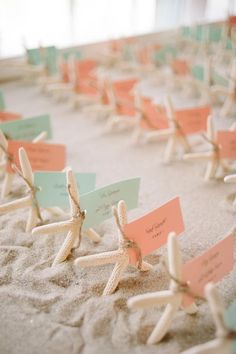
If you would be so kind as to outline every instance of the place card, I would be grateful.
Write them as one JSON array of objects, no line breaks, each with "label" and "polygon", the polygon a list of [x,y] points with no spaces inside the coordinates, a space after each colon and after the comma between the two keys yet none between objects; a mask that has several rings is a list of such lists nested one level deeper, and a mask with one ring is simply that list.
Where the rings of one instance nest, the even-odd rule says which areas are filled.
[{"label": "place card", "polygon": [[201,65],[194,65],[193,67],[192,65],[191,72],[193,77],[200,81],[204,81],[204,67]]},{"label": "place card", "polygon": [[136,208],[138,204],[138,199],[140,182],[140,178],[132,178],[134,179],[125,180],[109,185],[86,194],[83,194],[80,198],[80,205],[82,209],[87,211],[85,221],[84,219],[83,227],[85,230],[98,224],[112,217],[112,205],[118,206],[117,205],[120,200],[124,200],[126,203],[128,211],[129,210]]},{"label": "place card", "polygon": [[186,60],[180,59],[174,59],[171,63],[172,68],[175,74],[183,76],[189,74],[189,66]]},{"label": "place card", "polygon": [[[143,257],[158,249],[166,243],[170,232],[175,232],[177,236],[184,231],[184,225],[180,202],[178,197],[171,200],[165,204],[151,212],[136,220],[125,225],[124,226],[124,232],[127,237],[137,243],[141,250]],[[137,258],[135,250],[131,249],[130,248],[129,253],[132,264],[136,264]]]},{"label": "place card", "polygon": [[141,122],[141,126],[144,128],[154,129],[167,129],[169,126],[169,122],[164,107],[159,106],[155,105],[151,99],[142,97],[142,110],[144,114],[144,116]]},{"label": "place card", "polygon": [[[8,145],[8,152],[12,157],[15,164],[20,168],[19,159],[19,154],[18,152],[20,147],[23,147],[26,151],[33,171],[59,171],[65,168],[66,160],[66,146],[57,144],[36,143],[21,141],[9,140]],[[12,173],[13,171],[9,161],[7,168],[7,172]]]},{"label": "place card", "polygon": [[17,120],[22,118],[22,115],[17,113],[8,112],[4,111],[0,111],[0,122],[4,122]]},{"label": "place card", "polygon": [[[227,328],[236,332],[236,299],[225,311],[224,316],[224,320],[227,327]],[[232,354],[236,354],[236,340],[232,340]]]},{"label": "place card", "polygon": [[[232,270],[234,262],[233,257],[233,242],[234,237],[232,233],[217,243],[212,247],[207,250],[201,255],[196,257],[183,265],[183,281],[188,282],[190,287],[190,291],[197,296],[204,297],[204,288],[206,284],[210,282],[217,283]],[[183,306],[187,306],[194,302],[194,299],[188,295],[185,295],[183,299]]]},{"label": "place card", "polygon": [[[40,207],[45,208],[53,207],[68,208],[69,206],[68,190],[67,189],[66,172],[40,172],[34,172],[34,182],[35,186],[39,188],[39,190],[36,195]],[[77,182],[79,194],[81,195],[89,192],[95,190],[96,178],[96,173],[74,173]]]},{"label": "place card", "polygon": [[220,156],[221,158],[234,159],[236,158],[236,132],[234,131],[218,131],[217,134],[217,144],[219,145],[220,149]]},{"label": "place card", "polygon": [[175,117],[181,127],[181,129],[185,135],[191,134],[195,134],[200,133],[206,131],[207,127],[207,119],[211,112],[211,110],[209,106],[206,106],[202,107],[195,107],[182,110],[179,110],[175,111]]},{"label": "place card", "polygon": [[0,128],[6,136],[13,140],[32,140],[44,131],[47,133],[47,139],[52,139],[52,131],[50,119],[49,115],[45,114],[46,115],[42,115],[29,118],[22,119],[6,122],[0,123]]}]

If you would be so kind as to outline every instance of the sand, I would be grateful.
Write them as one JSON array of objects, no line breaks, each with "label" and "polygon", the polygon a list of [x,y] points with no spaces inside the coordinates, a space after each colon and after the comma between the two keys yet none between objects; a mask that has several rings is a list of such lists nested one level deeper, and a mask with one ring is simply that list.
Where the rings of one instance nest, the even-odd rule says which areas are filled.
[{"label": "sand", "polygon": [[[166,254],[166,246],[146,258],[154,265],[153,271],[147,274],[139,274],[136,270],[131,268],[126,271],[117,291],[113,295],[102,297],[102,292],[113,266],[105,266],[98,268],[80,269],[73,265],[73,260],[78,256],[115,249],[117,245],[116,231],[112,219],[96,228],[102,236],[102,243],[95,245],[85,238],[79,250],[75,249],[67,262],[53,268],[49,268],[64,239],[63,234],[44,236],[34,236],[24,232],[27,210],[23,210],[19,212],[0,216],[0,354],[42,354],[133,353],[176,354],[192,346],[214,338],[214,324],[206,303],[200,303],[198,315],[189,316],[179,311],[169,333],[159,345],[149,345],[144,344],[164,309],[154,308],[147,310],[127,310],[126,301],[130,296],[151,291],[156,291],[168,288],[168,279],[158,263],[158,254]],[[46,113],[51,115],[54,134],[54,142],[66,144],[68,151],[68,164],[77,172],[97,172],[97,187],[124,179],[141,176],[140,204],[137,209],[129,213],[130,221],[176,196],[180,195],[186,229],[180,239],[184,260],[188,260],[199,254],[229,233],[230,229],[235,225],[235,212],[227,196],[236,192],[236,185],[225,185],[221,180],[205,184],[202,179],[205,164],[201,162],[176,162],[168,166],[162,163],[164,143],[132,146],[130,140],[130,132],[106,135],[102,133],[103,123],[87,117],[72,109],[67,101],[59,103],[39,92],[37,87],[24,84],[19,81],[2,85],[9,109],[30,116]],[[219,287],[227,305],[236,298],[235,266],[233,272],[220,282]],[[13,199],[23,191],[18,192],[19,182],[17,181],[13,192],[9,199]],[[223,125],[229,126],[231,119],[218,122]]]}]

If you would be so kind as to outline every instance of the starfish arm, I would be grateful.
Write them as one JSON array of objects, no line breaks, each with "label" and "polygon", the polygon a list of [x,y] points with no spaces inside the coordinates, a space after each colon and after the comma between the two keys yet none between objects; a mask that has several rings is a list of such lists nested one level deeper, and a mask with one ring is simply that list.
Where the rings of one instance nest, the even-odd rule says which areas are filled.
[{"label": "starfish arm", "polygon": [[3,147],[6,151],[8,148],[8,142],[2,130],[0,128],[0,143]]},{"label": "starfish arm", "polygon": [[207,121],[207,136],[210,141],[215,141],[215,131],[213,121],[213,119],[211,115],[209,115]]},{"label": "starfish arm", "polygon": [[36,143],[40,142],[45,141],[47,137],[47,132],[45,131],[43,131],[31,141],[34,143]]},{"label": "starfish arm", "polygon": [[[148,339],[147,343],[149,344],[153,344],[157,343],[161,341],[168,331],[174,318],[177,311],[180,305],[180,300],[173,304],[168,304],[165,309],[159,321]],[[181,299],[181,296],[178,298]]]},{"label": "starfish arm", "polygon": [[19,158],[22,172],[23,176],[27,179],[30,184],[33,185],[34,180],[33,179],[33,174],[32,170],[31,165],[26,152],[24,148],[22,146],[19,150]]},{"label": "starfish arm", "polygon": [[54,261],[53,262],[52,266],[54,266],[66,260],[72,249],[76,239],[78,236],[75,230],[70,230],[67,235],[65,240],[62,245]]},{"label": "starfish arm", "polygon": [[[76,204],[76,202],[79,206],[79,195],[78,191],[77,184],[75,177],[72,170],[69,167],[66,172],[67,176],[67,185],[70,186],[70,192],[69,196],[70,204],[71,214],[74,215],[78,213],[78,207]],[[71,197],[70,195],[71,193]]]},{"label": "starfish arm", "polygon": [[233,98],[230,96],[228,96],[225,101],[220,111],[220,115],[224,117],[226,117],[234,103]]},{"label": "starfish arm", "polygon": [[1,196],[2,198],[6,197],[9,193],[11,189],[13,178],[14,180],[14,173],[10,173],[6,172],[3,183],[1,192]]},{"label": "starfish arm", "polygon": [[234,122],[231,126],[229,130],[233,132],[236,131],[236,122]]},{"label": "starfish arm", "polygon": [[90,228],[87,230],[83,231],[83,234],[87,236],[89,238],[94,242],[97,243],[101,241],[101,237],[100,236],[94,229]]},{"label": "starfish arm", "polygon": [[158,131],[154,131],[151,133],[150,131],[150,136],[153,132],[153,135],[155,135],[155,138],[159,140],[163,140],[168,138],[172,136],[173,132],[173,129],[169,128],[167,129],[162,129]]},{"label": "starfish arm", "polygon": [[153,266],[147,262],[143,261],[142,260],[141,269],[139,270],[144,271],[148,271],[154,268],[153,267]]},{"label": "starfish arm", "polygon": [[123,253],[119,250],[115,250],[117,251],[112,251],[91,255],[80,257],[77,258],[74,263],[82,267],[86,267],[103,265],[118,262],[121,258]]},{"label": "starfish arm", "polygon": [[1,170],[5,171],[6,169],[7,164],[5,159],[4,157],[0,163],[0,170]]},{"label": "starfish arm", "polygon": [[186,160],[208,160],[212,158],[213,152],[211,151],[209,152],[204,152],[194,153],[184,154],[183,159]]},{"label": "starfish arm", "polygon": [[164,291],[156,292],[152,293],[148,293],[140,295],[134,296],[128,299],[127,303],[128,307],[133,309],[140,308],[147,308],[155,306],[161,306],[173,302],[175,296],[172,291],[168,290]]},{"label": "starfish arm", "polygon": [[170,136],[169,140],[168,140],[164,154],[164,162],[168,163],[168,161],[169,163],[174,152],[176,144],[176,139],[175,135],[171,135],[173,136]]},{"label": "starfish arm", "polygon": [[[121,227],[123,230],[123,228],[127,223],[128,222],[127,211],[126,204],[124,200],[120,200],[118,204],[118,216]],[[120,230],[118,230],[119,242],[125,241],[123,240],[123,236],[120,231]]]},{"label": "starfish arm", "polygon": [[[168,236],[167,249],[168,247],[168,266],[170,274],[177,279],[182,280],[182,257],[181,253],[178,239],[175,233],[171,232]],[[171,284],[177,285],[171,279]]]},{"label": "starfish arm", "polygon": [[220,339],[216,339],[209,342],[196,346],[181,353],[182,354],[231,354],[232,352],[232,343],[229,341]]},{"label": "starfish arm", "polygon": [[236,174],[232,174],[234,175],[231,175],[224,177],[224,182],[227,183],[236,183]]},{"label": "starfish arm", "polygon": [[71,227],[71,221],[61,221],[63,222],[58,222],[40,226],[38,227],[33,228],[32,233],[32,234],[36,235],[45,234],[56,233],[56,232],[60,233],[69,231]]},{"label": "starfish arm", "polygon": [[192,303],[192,304],[184,308],[184,310],[187,314],[191,315],[197,313],[198,309],[197,305],[194,303]]},{"label": "starfish arm", "polygon": [[185,135],[182,135],[178,136],[178,139],[180,143],[183,147],[185,153],[189,153],[191,151],[191,147],[188,141],[186,136]]},{"label": "starfish arm", "polygon": [[214,284],[212,283],[208,283],[205,288],[205,291],[206,297],[210,306],[211,311],[216,327],[218,336],[223,336],[227,334],[227,330],[224,323],[224,314],[225,310],[222,298],[221,297]]},{"label": "starfish arm", "polygon": [[0,214],[8,213],[9,212],[23,208],[30,206],[31,206],[32,201],[30,196],[27,196],[20,199],[12,201],[11,202],[0,205]]},{"label": "starfish arm", "polygon": [[115,266],[109,279],[103,292],[103,295],[109,295],[113,293],[116,289],[118,285],[120,280],[123,273],[127,267],[129,263],[129,258],[128,256],[124,256],[120,258],[120,259],[115,265]]},{"label": "starfish arm", "polygon": [[211,180],[210,179],[215,177],[216,176],[217,168],[218,170],[218,165],[219,165],[217,160],[215,158],[211,158],[213,159],[207,163],[207,166],[206,171],[204,176],[204,180],[207,181]]},{"label": "starfish arm", "polygon": [[149,131],[145,132],[144,138],[145,144],[146,142],[157,141],[163,141],[169,138],[170,134],[170,133],[165,135],[164,133],[164,135],[160,135],[160,134],[162,130],[152,130],[154,131]]},{"label": "starfish arm", "polygon": [[31,232],[31,231],[37,224],[39,220],[38,220],[36,208],[35,207],[31,207],[30,209],[28,218],[26,226],[26,232]]}]

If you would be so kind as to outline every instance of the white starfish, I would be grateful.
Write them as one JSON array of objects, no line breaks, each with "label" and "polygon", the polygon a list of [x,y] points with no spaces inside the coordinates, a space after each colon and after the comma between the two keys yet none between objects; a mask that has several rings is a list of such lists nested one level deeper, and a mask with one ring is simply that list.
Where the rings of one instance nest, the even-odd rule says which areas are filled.
[{"label": "white starfish", "polygon": [[[8,148],[8,142],[2,130],[0,130],[0,148],[3,154],[3,158],[1,162],[0,163],[0,169],[4,171],[4,179],[1,192],[1,198],[2,198],[6,197],[9,193],[10,192],[14,176],[13,172],[10,173],[6,171],[9,160],[11,158],[7,152]],[[42,132],[31,142],[36,143],[37,143],[45,140],[47,136],[47,132]]]},{"label": "white starfish", "polygon": [[30,231],[38,222],[42,222],[42,218],[41,216],[39,207],[36,198],[36,188],[34,185],[34,179],[31,167],[26,151],[21,147],[19,150],[19,158],[21,170],[17,169],[18,172],[24,180],[28,188],[28,195],[19,199],[0,205],[0,214],[7,213],[16,210],[28,207],[30,209],[28,218],[26,226],[26,232]]},{"label": "white starfish", "polygon": [[[79,197],[76,180],[72,171],[69,167],[66,172],[67,178],[67,182],[68,194],[70,203],[71,217],[69,220],[54,223],[37,227],[32,230],[32,234],[37,235],[43,234],[56,233],[67,232],[67,236],[54,261],[52,265],[53,266],[66,260],[72,249],[78,242],[78,246],[80,245],[81,231],[86,212],[81,210],[79,202]],[[92,241],[96,242],[100,242],[100,236],[91,228],[83,232],[83,234],[89,237]]]},{"label": "white starfish", "polygon": [[[205,288],[205,292],[207,300],[208,300],[215,324],[216,328],[216,336],[217,338],[211,341],[201,345],[199,345],[181,353],[184,354],[232,354],[232,343],[231,332],[224,323],[224,306],[221,298],[213,283],[208,283]],[[234,332],[234,340],[236,340],[236,332]]]},{"label": "white starfish", "polygon": [[229,113],[236,101],[236,59],[234,59],[232,65],[229,82],[229,86],[228,87],[224,87],[219,85],[215,85],[211,88],[213,96],[214,95],[222,95],[226,97],[223,105],[220,111],[220,116],[226,117]]},{"label": "white starfish", "polygon": [[206,170],[204,178],[207,181],[213,178],[216,178],[217,173],[219,168],[221,167],[225,174],[228,170],[228,167],[220,156],[220,148],[218,144],[217,145],[216,134],[215,129],[214,129],[212,116],[209,116],[207,122],[207,129],[206,140],[211,144],[211,148],[209,151],[205,152],[194,153],[186,154],[183,156],[184,160],[209,160]]},{"label": "white starfish", "polygon": [[[125,115],[116,113],[119,105],[123,105],[128,107],[133,108],[133,104],[127,100],[122,100],[117,97],[116,96],[111,82],[109,82],[107,86],[108,86],[108,93],[110,104],[113,108],[113,113],[108,119],[105,126],[105,132],[121,131],[124,130],[137,127],[139,124],[141,117],[141,113],[137,111],[135,116],[133,116]],[[137,107],[136,103],[138,91],[136,85],[135,85],[132,90],[132,91],[134,95],[134,106]]]},{"label": "white starfish", "polygon": [[176,119],[174,110],[173,105],[169,96],[167,96],[165,100],[165,105],[170,127],[166,129],[163,129],[152,134],[155,134],[156,138],[163,139],[168,139],[166,147],[164,154],[164,162],[168,164],[171,160],[176,150],[176,147],[177,143],[181,145],[185,153],[189,152],[191,151],[191,147],[188,141],[186,136],[183,132],[179,124]]},{"label": "white starfish", "polygon": [[[75,264],[84,267],[96,267],[102,265],[108,264],[115,263],[115,266],[109,279],[103,292],[103,295],[108,295],[113,293],[116,289],[118,285],[123,273],[130,263],[130,260],[128,252],[128,248],[133,248],[137,250],[137,246],[128,239],[127,238],[123,231],[123,227],[127,222],[127,215],[126,206],[124,201],[120,201],[118,204],[118,213],[116,207],[113,207],[114,216],[116,217],[117,226],[119,230],[118,234],[119,238],[119,248],[114,251],[110,251],[98,254],[81,257],[79,257],[75,260]],[[142,271],[147,271],[153,268],[149,263],[143,262],[140,253],[139,256],[138,268]]]},{"label": "white starfish", "polygon": [[[141,295],[135,296],[129,299],[127,303],[128,307],[133,308],[150,308],[148,307],[167,305],[159,321],[148,339],[147,343],[152,344],[157,343],[161,341],[168,331],[175,316],[177,311],[181,308],[183,297],[185,293],[186,288],[186,284],[182,282],[182,258],[180,249],[177,237],[174,233],[170,233],[168,237],[168,266],[171,279],[170,282],[169,290],[164,291],[160,291],[152,293],[148,293]],[[198,311],[194,302],[193,304],[189,306],[184,308],[185,312],[189,314],[194,314]]]}]

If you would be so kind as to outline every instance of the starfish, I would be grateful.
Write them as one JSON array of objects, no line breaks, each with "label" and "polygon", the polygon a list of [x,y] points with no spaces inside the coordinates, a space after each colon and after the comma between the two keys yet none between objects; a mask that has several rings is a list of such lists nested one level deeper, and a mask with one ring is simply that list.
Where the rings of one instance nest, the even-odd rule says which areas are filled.
[{"label": "starfish", "polygon": [[213,95],[217,95],[218,94],[222,95],[226,97],[223,105],[220,111],[220,116],[226,117],[229,113],[236,100],[236,59],[234,59],[232,65],[229,82],[229,86],[225,87],[217,85],[212,86],[211,90]]},{"label": "starfish", "polygon": [[182,354],[232,354],[232,340],[236,340],[236,332],[229,330],[226,326],[224,322],[224,313],[225,309],[221,298],[213,283],[208,283],[205,288],[205,292],[207,300],[208,300],[215,324],[216,328],[216,336],[217,338],[211,341],[201,345],[192,348],[186,351],[182,352]]},{"label": "starfish", "polygon": [[[83,222],[85,218],[86,212],[80,209],[79,197],[76,180],[72,171],[69,167],[66,171],[67,179],[67,183],[68,193],[70,204],[71,218],[68,220],[54,223],[37,227],[32,230],[32,234],[36,235],[54,233],[67,232],[67,236],[54,261],[52,267],[66,260],[72,249],[75,246],[79,247],[81,239],[81,233]],[[89,237],[93,242],[99,242],[101,237],[91,228],[82,233]]]},{"label": "starfish", "polygon": [[108,295],[113,293],[116,289],[118,285],[122,275],[127,267],[131,263],[128,251],[128,248],[132,248],[137,251],[139,260],[138,264],[138,268],[142,271],[147,271],[153,268],[150,264],[143,261],[137,245],[133,242],[128,239],[124,233],[123,228],[126,223],[127,225],[127,216],[126,205],[124,201],[120,201],[118,204],[118,210],[113,206],[113,212],[115,217],[119,232],[118,231],[119,241],[119,249],[89,256],[79,257],[75,260],[75,264],[84,267],[96,267],[102,265],[108,264],[115,263],[115,266],[109,279],[103,292],[103,295]]},{"label": "starfish", "polygon": [[163,129],[159,131],[155,132],[156,138],[164,139],[168,139],[166,148],[164,154],[164,162],[168,164],[171,160],[173,155],[174,155],[176,148],[176,144],[179,143],[183,148],[185,153],[190,152],[191,148],[186,136],[183,132],[181,127],[175,117],[175,113],[174,110],[173,105],[169,96],[167,96],[165,100],[165,105],[170,127],[166,129]]},{"label": "starfish", "polygon": [[213,178],[216,178],[217,173],[219,168],[221,167],[225,173],[228,171],[228,167],[221,158],[220,155],[220,147],[217,143],[216,137],[216,133],[214,129],[212,116],[208,116],[207,127],[207,133],[205,137],[205,140],[210,143],[212,147],[211,147],[210,151],[204,152],[185,154],[183,158],[185,159],[183,160],[193,160],[197,159],[204,160],[209,160],[206,170],[204,178],[207,182],[208,181]]},{"label": "starfish", "polygon": [[[14,176],[13,172],[10,173],[6,171],[7,166],[9,161],[11,161],[11,156],[7,153],[8,147],[8,142],[3,132],[0,129],[0,150],[1,148],[3,154],[3,158],[1,162],[0,163],[0,169],[3,170],[5,175],[1,192],[1,196],[2,198],[6,197],[9,193],[10,192]],[[46,132],[42,132],[31,142],[36,143],[46,140],[47,133]]]},{"label": "starfish", "polygon": [[[186,292],[186,288],[187,284],[182,281],[182,258],[180,249],[177,237],[174,233],[170,233],[168,237],[168,259],[170,278],[171,278],[170,283],[169,290],[165,291],[160,291],[152,293],[148,293],[141,295],[135,296],[130,298],[127,303],[128,307],[133,308],[147,308],[158,305],[167,305],[161,318],[148,339],[147,343],[152,344],[157,343],[161,341],[168,331],[177,311],[181,308],[183,297]],[[195,302],[189,306],[184,308],[185,312],[189,314],[194,314],[198,311]]]},{"label": "starfish", "polygon": [[24,181],[28,188],[28,195],[19,199],[0,205],[0,214],[5,213],[24,208],[29,207],[30,211],[27,222],[26,227],[26,232],[30,231],[38,222],[42,222],[42,218],[40,213],[40,209],[37,202],[36,197],[37,188],[34,185],[34,178],[31,166],[26,152],[22,146],[19,150],[19,158],[21,170],[17,168],[13,163],[13,166],[17,173]]},{"label": "starfish", "polygon": [[[224,178],[224,182],[227,183],[236,183],[236,174],[232,174],[232,175],[225,176]],[[235,197],[233,202],[233,206],[234,204],[236,207],[236,197]]]}]

